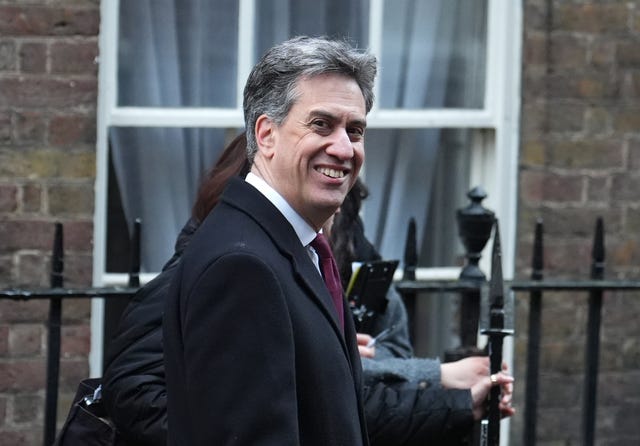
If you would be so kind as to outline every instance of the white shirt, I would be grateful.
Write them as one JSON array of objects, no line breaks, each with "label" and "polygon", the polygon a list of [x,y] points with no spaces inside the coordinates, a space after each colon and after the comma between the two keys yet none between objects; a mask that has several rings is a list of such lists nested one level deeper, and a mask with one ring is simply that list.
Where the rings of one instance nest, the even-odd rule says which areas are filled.
[{"label": "white shirt", "polygon": [[249,183],[265,196],[283,215],[293,228],[301,243],[306,249],[319,272],[320,272],[319,261],[318,256],[310,244],[317,235],[315,231],[291,206],[278,192],[259,176],[249,172],[244,180]]}]

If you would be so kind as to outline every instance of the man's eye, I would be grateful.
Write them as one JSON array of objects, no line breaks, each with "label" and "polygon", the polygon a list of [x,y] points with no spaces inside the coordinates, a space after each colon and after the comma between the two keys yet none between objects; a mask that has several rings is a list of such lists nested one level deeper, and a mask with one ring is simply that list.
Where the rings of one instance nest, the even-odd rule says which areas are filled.
[{"label": "man's eye", "polygon": [[363,128],[355,127],[356,128],[352,128],[348,129],[348,133],[354,138],[362,138],[364,135],[364,130]]}]

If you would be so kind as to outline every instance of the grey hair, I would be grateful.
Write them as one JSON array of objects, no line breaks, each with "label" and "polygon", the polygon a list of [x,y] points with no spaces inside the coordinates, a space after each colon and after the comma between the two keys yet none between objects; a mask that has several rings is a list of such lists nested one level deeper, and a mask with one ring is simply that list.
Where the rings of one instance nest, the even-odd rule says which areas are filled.
[{"label": "grey hair", "polygon": [[254,130],[257,119],[262,115],[266,115],[279,126],[284,121],[297,98],[296,86],[300,79],[331,73],[343,74],[355,80],[361,89],[365,102],[366,112],[370,112],[374,100],[373,85],[377,70],[377,62],[375,56],[355,48],[345,41],[333,40],[323,37],[298,36],[279,44],[269,49],[251,71],[244,89],[243,107],[247,137],[247,156],[251,163],[258,149]]}]

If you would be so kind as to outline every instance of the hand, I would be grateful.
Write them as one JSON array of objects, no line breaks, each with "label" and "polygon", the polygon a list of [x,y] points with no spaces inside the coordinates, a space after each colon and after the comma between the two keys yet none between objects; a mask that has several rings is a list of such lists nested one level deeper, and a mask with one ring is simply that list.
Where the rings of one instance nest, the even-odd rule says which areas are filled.
[{"label": "hand", "polygon": [[366,358],[373,358],[375,355],[375,346],[367,347],[367,345],[374,339],[370,335],[366,334],[357,333],[357,343],[360,356]]},{"label": "hand", "polygon": [[486,409],[486,399],[492,386],[497,385],[501,386],[501,399],[499,405],[502,417],[507,417],[515,414],[515,410],[511,405],[514,379],[508,372],[508,366],[504,362],[502,366],[502,372],[493,375],[494,379],[491,379],[489,358],[476,356],[441,365],[441,380],[444,387],[449,388],[470,389],[472,394],[474,419],[478,420],[482,418]]}]

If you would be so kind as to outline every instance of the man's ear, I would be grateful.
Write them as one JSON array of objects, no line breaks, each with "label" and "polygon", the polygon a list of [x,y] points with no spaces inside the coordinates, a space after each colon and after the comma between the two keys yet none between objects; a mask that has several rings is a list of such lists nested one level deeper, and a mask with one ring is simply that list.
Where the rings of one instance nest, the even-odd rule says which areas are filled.
[{"label": "man's ear", "polygon": [[274,123],[270,118],[263,114],[257,119],[255,127],[255,132],[258,149],[264,155],[269,157],[272,156],[275,146],[275,136],[276,127]]}]

